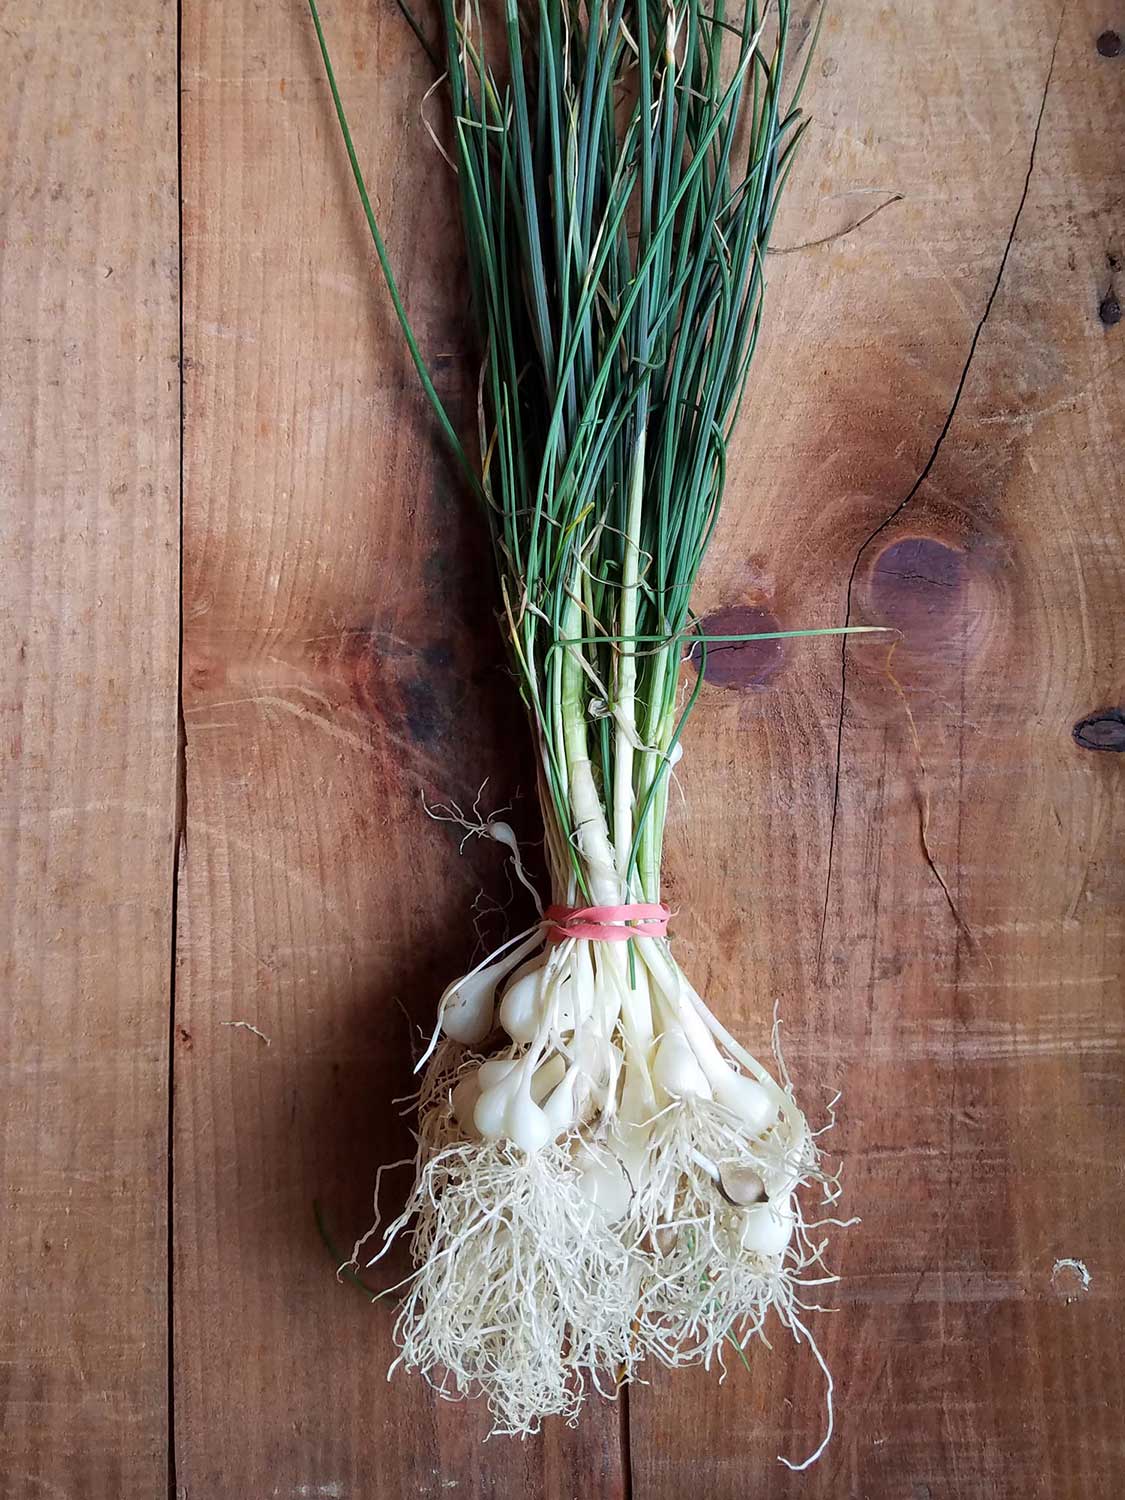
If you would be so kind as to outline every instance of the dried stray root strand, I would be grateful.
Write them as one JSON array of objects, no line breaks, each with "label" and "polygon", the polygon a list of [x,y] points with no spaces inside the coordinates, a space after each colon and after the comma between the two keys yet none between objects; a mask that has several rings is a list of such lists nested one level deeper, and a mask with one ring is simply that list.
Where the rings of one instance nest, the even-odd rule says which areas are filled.
[{"label": "dried stray root strand", "polygon": [[[377,1261],[401,1233],[408,1233],[413,1265],[397,1321],[398,1365],[417,1370],[446,1398],[485,1395],[498,1433],[529,1435],[550,1415],[575,1420],[588,1388],[612,1395],[650,1357],[667,1366],[724,1364],[724,1354],[765,1335],[771,1309],[796,1338],[813,1343],[803,1321],[806,1289],[835,1278],[815,1274],[824,1248],[801,1211],[800,1189],[816,1182],[826,1205],[838,1196],[780,1063],[780,1084],[721,1027],[683,976],[663,939],[636,938],[633,965],[622,945],[574,941],[547,943],[540,924],[446,991],[420,1094],[415,1184],[401,1215],[385,1230]],[[485,1054],[479,1048],[489,1038],[502,1043]]]}]

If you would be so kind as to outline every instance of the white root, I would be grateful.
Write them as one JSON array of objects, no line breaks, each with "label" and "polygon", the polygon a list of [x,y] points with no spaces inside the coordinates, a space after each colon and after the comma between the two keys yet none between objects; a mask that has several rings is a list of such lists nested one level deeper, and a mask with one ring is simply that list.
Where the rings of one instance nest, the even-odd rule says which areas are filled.
[{"label": "white root", "polygon": [[[408,1231],[414,1268],[396,1326],[401,1364],[418,1369],[446,1396],[485,1395],[498,1432],[530,1434],[548,1414],[574,1418],[588,1387],[615,1389],[647,1356],[669,1366],[721,1363],[730,1345],[742,1349],[775,1316],[801,1341],[808,1340],[802,1295],[822,1252],[802,1214],[800,1194],[809,1181],[825,1182],[818,1150],[781,1067],[781,1084],[724,1030],[680,972],[665,941],[638,939],[631,971],[626,946],[572,939],[551,944],[542,925],[487,960],[443,996],[441,1026],[454,1039],[440,1044],[427,1070],[421,1095],[415,1187],[402,1214],[386,1232],[384,1246]],[[457,1045],[472,1010],[472,1044],[503,1032],[487,1057]]]},{"label": "white root", "polygon": [[410,1246],[415,1267],[395,1326],[400,1355],[394,1364],[420,1370],[442,1395],[453,1400],[479,1393],[487,1397],[497,1432],[526,1435],[537,1431],[544,1416],[576,1417],[589,1380],[629,1378],[641,1356],[630,1333],[641,1279],[641,1259],[615,1231],[584,1189],[584,1175],[602,1159],[597,1152],[579,1158],[567,1138],[531,1152],[514,1151],[506,1141],[477,1144],[464,1137],[452,1101],[481,1062],[446,1044],[434,1058],[422,1099],[416,1182],[403,1212],[386,1232],[384,1248],[410,1225]]},{"label": "white root", "polygon": [[[728,1033],[683,975],[666,940],[637,935],[631,944],[552,938],[552,924],[543,920],[480,963],[444,993],[421,1094],[415,1186],[401,1216],[385,1231],[383,1253],[400,1233],[408,1233],[414,1267],[396,1325],[401,1364],[418,1369],[445,1396],[485,1395],[498,1432],[531,1434],[547,1415],[575,1416],[588,1387],[616,1389],[646,1357],[670,1366],[722,1363],[729,1345],[742,1350],[775,1316],[800,1341],[813,1342],[803,1321],[805,1289],[829,1278],[809,1274],[823,1253],[801,1211],[802,1190],[816,1180],[827,1204],[836,1197],[778,1052],[779,1081]],[[581,666],[564,661],[562,720],[574,838],[592,904],[612,906],[631,898],[620,872],[626,821],[610,830],[591,764],[580,702]],[[475,807],[470,818],[442,808],[471,833],[489,834],[510,847],[505,825],[483,823]],[[574,880],[561,866],[547,826],[558,899],[574,905]],[[578,606],[573,600],[563,634],[581,634]]]}]

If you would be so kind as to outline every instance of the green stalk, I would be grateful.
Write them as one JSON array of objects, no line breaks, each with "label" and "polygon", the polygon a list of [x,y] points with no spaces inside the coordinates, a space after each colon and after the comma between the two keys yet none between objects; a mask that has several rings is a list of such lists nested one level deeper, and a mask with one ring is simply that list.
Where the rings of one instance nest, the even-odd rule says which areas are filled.
[{"label": "green stalk", "polygon": [[660,900],[660,857],[667,789],[660,788],[652,795],[658,781],[665,783],[669,770],[666,758],[673,722],[666,700],[672,654],[676,648],[674,644],[660,649],[653,659],[648,694],[649,712],[645,727],[646,749],[642,756],[638,777],[637,824],[635,835],[636,862],[643,899],[653,902]]},{"label": "green stalk", "polygon": [[623,641],[618,650],[614,709],[617,721],[614,786],[614,843],[617,865],[622,885],[621,900],[631,900],[628,867],[634,836],[634,794],[633,777],[634,743],[637,737],[636,690],[636,656],[632,636],[636,633],[640,568],[640,544],[642,509],[644,498],[646,431],[641,425],[634,455],[625,528],[619,616]]},{"label": "green stalk", "polygon": [[[468,275],[483,361],[479,431],[481,474],[470,461],[428,375],[373,214],[314,0],[309,2],[344,142],[382,272],[426,394],[489,519],[516,672],[534,726],[554,883],[600,903],[658,895],[670,760],[701,683],[677,709],[682,641],[689,636],[691,590],[720,511],[729,432],[743,400],[760,327],[767,240],[803,125],[794,100],[782,108],[790,0],[728,14],[725,0],[687,0],[674,16],[664,0],[621,0],[591,9],[579,0],[504,0],[498,34],[505,73],[492,72],[481,7],[440,4]],[[667,44],[670,16],[681,28],[674,53]],[[612,701],[596,713],[590,700],[603,692]],[[767,12],[777,20],[763,52]]]},{"label": "green stalk", "polygon": [[343,107],[317,7],[316,0],[309,0],[310,10],[331,94],[354,179],[382,272],[414,365],[425,393],[458,463],[474,491],[480,493],[479,480],[456,431],[434,386],[405,309],[383,240],[376,221]]}]

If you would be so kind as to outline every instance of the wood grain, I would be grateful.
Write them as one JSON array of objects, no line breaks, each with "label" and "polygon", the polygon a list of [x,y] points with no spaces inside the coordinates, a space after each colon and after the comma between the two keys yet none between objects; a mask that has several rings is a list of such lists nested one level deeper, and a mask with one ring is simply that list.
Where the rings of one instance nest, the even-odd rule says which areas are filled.
[{"label": "wood grain", "polygon": [[[387,1493],[634,1493],[998,1496],[1118,1494],[1123,1474],[1113,1426],[1120,1324],[1114,1161],[1121,1144],[1120,893],[1112,863],[1116,761],[1078,748],[1070,723],[1115,699],[1112,609],[1123,556],[1110,456],[1120,417],[1114,336],[1097,319],[1114,251],[1108,143],[1121,116],[1089,6],[1008,10],[961,3],[937,17],[863,4],[828,22],[814,101],[821,119],[779,240],[817,239],[858,218],[875,192],[905,194],[855,235],[774,262],[771,329],[703,602],[805,626],[864,619],[903,631],[897,652],[816,644],[741,656],[705,694],[690,739],[669,867],[682,947],[717,1005],[763,1047],[775,998],[810,1104],[845,1089],[836,1138],[860,1227],[838,1237],[836,1315],[812,1320],[839,1380],[840,1431],[820,1468],[795,1480],[775,1460],[808,1452],[820,1436],[822,1389],[812,1358],[785,1342],[727,1379],[659,1376],[630,1395],[628,1480],[614,1411],[523,1449],[481,1444],[480,1411],[434,1405],[417,1386],[383,1385],[389,1322],[331,1286],[307,1206],[317,1194],[341,1239],[365,1224],[372,1167],[406,1138],[386,1099],[404,1085],[409,1035],[393,1001],[420,1023],[461,955],[471,893],[492,874],[477,850],[463,867],[419,812],[419,793],[470,796],[486,771],[504,801],[518,729],[487,631],[488,589],[471,519],[441,461],[377,284],[301,18],[257,9],[185,13],[189,349],[187,564],[188,849],[182,907],[177,1153],[177,1408],[180,1478],[189,1493],[365,1493],[377,1472]],[[448,189],[413,113],[425,76],[390,6],[372,17],[325,16],[410,307],[450,397],[473,390]],[[1054,1263],[1071,1256],[1090,1266],[1088,1293]],[[259,1025],[271,1045],[221,1024],[236,1018]]]},{"label": "wood grain", "polygon": [[[537,825],[523,727],[501,658],[482,528],[444,461],[372,263],[302,0],[183,0],[181,50],[184,315],[183,800],[176,795],[180,489],[176,15],[164,2],[50,1],[0,28],[8,76],[0,206],[0,475],[4,739],[0,1049],[0,1497],[176,1498],[483,1496],[929,1500],[1115,1500],[1125,1489],[1121,1411],[1125,883],[1121,737],[1125,536],[1118,471],[1125,412],[1122,195],[1125,60],[1098,37],[1125,17],[1105,0],[852,4],[830,13],[813,73],[814,126],[776,237],[781,246],[828,241],[772,260],[768,327],[700,603],[726,620],[891,625],[898,644],[787,643],[717,655],[690,729],[668,849],[678,948],[718,1012],[764,1052],[776,1001],[791,1067],[814,1114],[842,1090],[835,1136],[853,1228],[833,1233],[831,1311],[809,1319],[837,1379],[837,1437],[817,1469],[794,1477],[776,1461],[810,1452],[821,1432],[823,1385],[811,1355],[783,1335],[727,1375],[668,1374],[525,1445],[491,1441],[479,1406],[442,1404],[413,1376],[386,1381],[393,1314],[338,1283],[312,1208],[340,1250],[370,1223],[374,1168],[409,1149],[409,1060],[445,980],[519,914],[496,854],[425,817],[421,798],[502,805],[525,838]],[[336,4],[323,12],[380,220],[443,396],[468,421],[476,387],[451,182],[417,115],[430,75],[392,0]],[[174,1006],[173,1200],[167,1201],[168,1029]],[[392,1213],[406,1184],[390,1174],[381,1206]],[[859,231],[836,235],[896,193]]]},{"label": "wood grain", "polygon": [[[843,1090],[834,1140],[844,1162],[845,1208],[864,1222],[835,1236],[835,1312],[809,1320],[837,1378],[838,1435],[817,1469],[794,1477],[775,1461],[811,1452],[822,1429],[823,1382],[809,1354],[783,1337],[721,1385],[664,1376],[631,1397],[633,1495],[951,1497],[1118,1496],[1125,1480],[1120,1434],[1122,1306],[1123,981],[1121,756],[1080,749],[1070,731],[1088,713],[1120,702],[1124,619],[1117,605],[1125,548],[1117,472],[1123,416],[1120,333],[1097,316],[1121,253],[1122,79],[1095,50],[1102,7],[960,6],[853,7],[828,18],[812,105],[820,119],[777,240],[794,243],[850,223],[875,190],[905,194],[856,234],[774,264],[769,330],[728,510],[704,589],[711,607],[755,606],[790,627],[850,619],[903,632],[890,662],[885,644],[838,647],[794,645],[757,691],[761,662],[746,662],[743,692],[709,686],[690,732],[671,867],[685,915],[678,935],[719,1008],[764,1043],[773,1001],[781,1002],[788,1059],[812,1107]],[[1064,1265],[1070,1257],[1088,1266],[1089,1290]]]},{"label": "wood grain", "polygon": [[[183,13],[186,339],[185,680],[187,851],[182,868],[175,1137],[177,1480],[189,1496],[541,1494],[623,1495],[619,1409],[592,1409],[588,1423],[525,1443],[482,1442],[489,1424],[480,1408],[439,1402],[414,1375],[385,1380],[393,1356],[391,1304],[372,1307],[333,1278],[334,1260],[313,1223],[314,1199],[342,1247],[369,1226],[375,1169],[411,1147],[399,1095],[409,1093],[411,1047],[472,942],[473,898],[482,886],[506,898],[500,860],[471,847],[458,859],[460,833],[426,819],[420,799],[472,802],[482,781],[489,807],[532,789],[516,702],[500,656],[483,528],[443,463],[373,267],[304,6],[187,4]],[[425,64],[395,9],[324,12],[375,199],[420,337],[453,401],[472,395],[470,348],[463,325],[452,182],[417,121]],[[385,1208],[408,1188],[401,1173],[385,1182]],[[512,816],[532,830],[534,802],[525,795]],[[377,1283],[386,1287],[406,1269],[400,1256]],[[228,1026],[248,1019],[270,1040]]]},{"label": "wood grain", "polygon": [[0,1494],[10,1498],[160,1496],[167,1486],[166,1216],[167,1034],[176,802],[179,506],[178,251],[175,6],[151,1],[5,7],[0,43],[5,76],[0,203],[0,506],[4,536],[0,570],[3,722],[0,1061]]}]

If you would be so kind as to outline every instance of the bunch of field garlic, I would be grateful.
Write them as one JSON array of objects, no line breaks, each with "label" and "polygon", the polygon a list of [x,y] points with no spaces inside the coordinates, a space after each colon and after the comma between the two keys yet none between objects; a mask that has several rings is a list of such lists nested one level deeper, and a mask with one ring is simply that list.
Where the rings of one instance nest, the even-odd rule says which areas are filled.
[{"label": "bunch of field garlic", "polygon": [[[615,1393],[647,1357],[671,1366],[719,1362],[763,1331],[771,1311],[821,1359],[802,1319],[823,1247],[801,1211],[800,1188],[815,1179],[827,1204],[836,1196],[782,1065],[779,1082],[728,1033],[678,966],[667,937],[659,874],[670,772],[702,674],[684,704],[679,672],[687,650],[707,651],[689,597],[722,502],[728,438],[741,405],[761,323],[766,244],[805,122],[797,106],[813,42],[795,87],[789,87],[790,0],[729,11],[725,0],[508,1],[487,24],[478,0],[442,0],[443,70],[473,305],[481,340],[478,455],[470,458],[432,385],[393,278],[344,115],[314,0],[310,1],[338,116],[381,265],[423,385],[491,529],[507,636],[534,734],[552,903],[533,925],[445,990],[420,1092],[415,1186],[382,1247],[408,1232],[414,1267],[396,1325],[400,1359],[450,1396],[484,1393],[499,1432],[529,1435],[551,1414],[574,1418],[589,1387]],[[511,830],[499,821],[479,826],[510,845]]]}]

